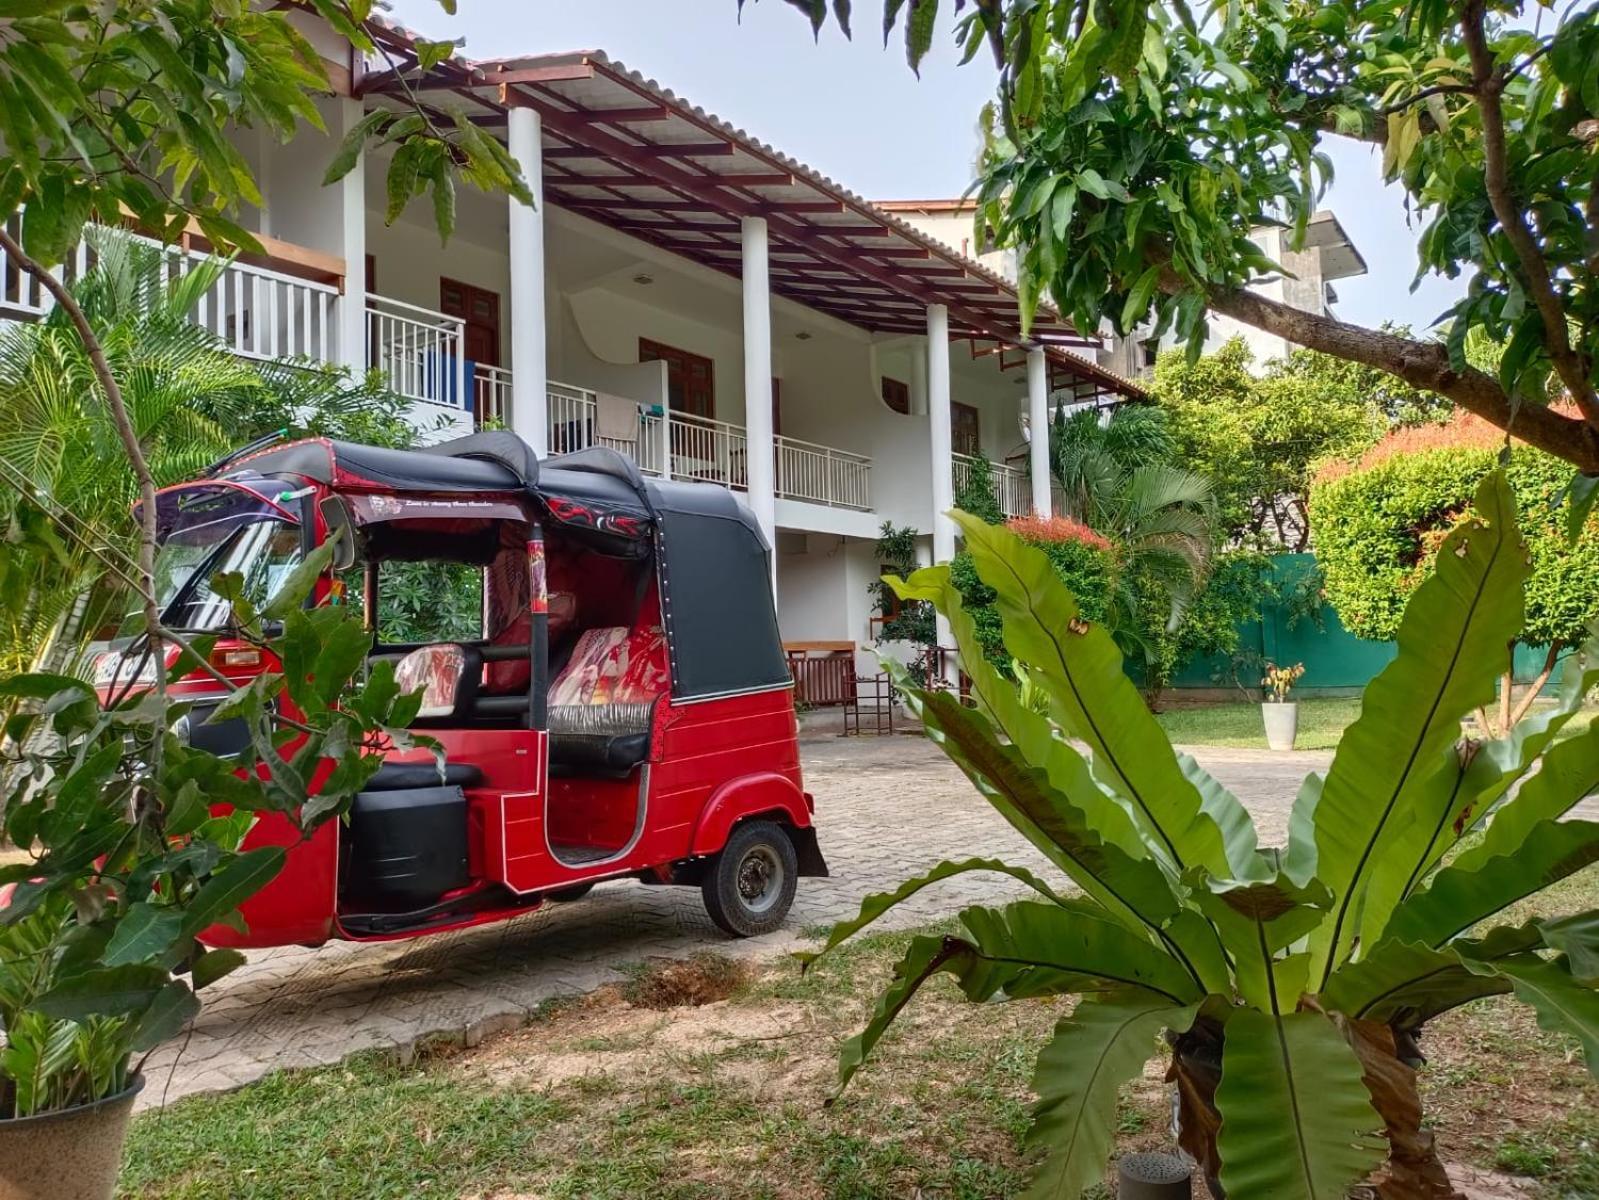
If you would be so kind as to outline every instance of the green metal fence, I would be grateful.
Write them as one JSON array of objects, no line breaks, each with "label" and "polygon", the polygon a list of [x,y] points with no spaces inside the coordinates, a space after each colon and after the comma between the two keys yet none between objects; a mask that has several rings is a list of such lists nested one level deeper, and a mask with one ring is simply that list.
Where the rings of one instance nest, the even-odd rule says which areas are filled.
[{"label": "green metal fence", "polygon": [[[1323,603],[1318,620],[1304,618],[1297,620],[1282,606],[1274,606],[1259,620],[1240,627],[1240,650],[1252,650],[1262,658],[1284,666],[1302,662],[1306,673],[1295,690],[1303,694],[1334,694],[1361,689],[1396,656],[1395,643],[1362,640],[1345,630],[1331,606]],[[1230,657],[1202,657],[1185,664],[1175,675],[1171,686],[1179,690],[1234,687],[1235,663]],[[1281,581],[1290,584],[1315,568],[1314,556],[1306,554],[1273,555],[1273,567]],[[1541,670],[1545,656],[1542,648],[1518,647],[1515,657],[1516,679],[1529,682]],[[1259,677],[1253,668],[1245,668],[1239,681],[1246,687],[1258,686]],[[1559,680],[1558,668],[1550,685]]]}]

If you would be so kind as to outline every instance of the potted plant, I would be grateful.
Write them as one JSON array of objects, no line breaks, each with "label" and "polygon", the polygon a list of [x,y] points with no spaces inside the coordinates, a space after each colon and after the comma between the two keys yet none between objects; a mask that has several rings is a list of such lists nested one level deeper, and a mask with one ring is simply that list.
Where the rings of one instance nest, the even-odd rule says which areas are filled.
[{"label": "potted plant", "polygon": [[[285,858],[281,844],[240,848],[258,813],[280,813],[301,838],[342,812],[382,759],[376,748],[404,737],[418,698],[398,696],[391,667],[380,663],[360,686],[351,685],[367,636],[347,609],[302,605],[331,550],[310,554],[258,617],[235,577],[217,577],[213,589],[232,598],[242,634],[302,665],[292,682],[276,672],[262,675],[221,703],[212,719],[246,721],[251,748],[226,759],[194,747],[182,736],[190,705],[169,695],[164,685],[207,665],[212,637],[188,642],[169,631],[133,643],[134,674],[152,680],[103,701],[89,683],[63,675],[27,674],[0,681],[0,697],[15,709],[3,727],[8,782],[2,832],[14,845],[32,849],[31,861],[0,869],[0,1194],[11,1200],[110,1197],[145,1055],[181,1029],[200,1009],[198,994],[244,961],[238,950],[206,948],[197,936],[219,922],[238,922],[237,908],[275,875]],[[161,647],[165,678],[154,682],[152,645]],[[258,630],[269,622],[282,628],[281,640],[265,643]]]},{"label": "potted plant", "polygon": [[1275,751],[1292,751],[1297,735],[1297,702],[1288,699],[1290,690],[1306,671],[1303,664],[1281,667],[1267,661],[1263,681],[1262,711],[1268,748]]},{"label": "potted plant", "polygon": [[1464,740],[1460,721],[1493,696],[1504,648],[1522,628],[1528,563],[1505,478],[1491,474],[1408,606],[1395,659],[1372,683],[1324,778],[1314,775],[1295,800],[1286,846],[1264,847],[1241,801],[1170,744],[1125,674],[1111,634],[1083,617],[1044,557],[1008,532],[956,513],[982,578],[995,590],[1007,644],[1051,701],[1042,716],[983,658],[975,627],[942,565],[895,583],[902,594],[931,601],[951,622],[978,704],[901,681],[933,740],[1077,890],[991,858],[951,861],[863,903],[858,916],[833,928],[823,954],[921,887],[965,871],[1000,870],[1032,888],[1033,900],[964,910],[958,932],[915,937],[863,1031],[843,1047],[840,1076],[847,1082],[923,982],[949,972],[971,1000],[1078,995],[1038,1057],[1029,1145],[1040,1156],[1031,1195],[1070,1199],[1102,1180],[1117,1128],[1117,1089],[1142,1073],[1163,1034],[1178,1095],[1179,1144],[1201,1167],[1215,1195],[1244,1200],[1334,1200],[1359,1187],[1390,1200],[1456,1196],[1425,1127],[1417,1080],[1431,1018],[1482,997],[1509,993],[1536,1010],[1541,1025],[1575,1034],[1599,1075],[1599,926],[1592,912],[1509,925],[1502,912],[1599,859],[1599,822],[1565,819],[1599,779],[1599,722],[1565,741],[1555,738],[1599,677],[1591,656],[1570,673],[1560,702],[1495,742]]}]

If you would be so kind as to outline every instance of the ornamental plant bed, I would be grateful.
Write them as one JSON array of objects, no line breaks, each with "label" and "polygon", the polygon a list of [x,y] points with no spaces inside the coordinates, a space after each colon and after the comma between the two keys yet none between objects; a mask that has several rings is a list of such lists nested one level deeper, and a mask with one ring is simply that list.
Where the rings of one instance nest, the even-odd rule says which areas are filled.
[{"label": "ornamental plant bed", "polygon": [[[1030,1103],[1033,1048],[1070,1009],[1070,1000],[1048,999],[980,1009],[967,1004],[951,980],[936,979],[881,1044],[871,1066],[836,1103],[836,1045],[863,1021],[876,988],[915,937],[951,932],[952,925],[855,939],[802,975],[791,960],[766,964],[723,1001],[654,1010],[628,998],[665,992],[648,981],[664,968],[652,965],[629,982],[547,1006],[526,1029],[488,1040],[474,1050],[439,1045],[405,1066],[368,1056],[342,1066],[277,1074],[232,1094],[193,1098],[136,1119],[122,1188],[129,1198],[247,1197],[263,1200],[318,1194],[511,1200],[526,1197],[854,1200],[916,1196],[969,1200],[1015,1196],[1023,1184],[1026,1160],[1019,1143]],[[1545,1173],[1515,1180],[1523,1200],[1554,1200],[1599,1189],[1599,1150],[1582,1148],[1599,1090],[1573,1056],[1576,1044],[1513,1018],[1518,1006],[1498,1001],[1440,1019],[1434,1026],[1425,1094],[1450,1170],[1493,1171],[1503,1155]],[[1116,1115],[1116,1151],[1169,1150],[1170,1093],[1156,1064],[1121,1089]],[[1599,879],[1590,875],[1552,898],[1563,908],[1599,905]],[[701,964],[706,979],[724,980],[742,968]]]},{"label": "ornamental plant bed", "polygon": [[1039,1156],[1026,1196],[1070,1199],[1098,1180],[1113,1146],[1117,1087],[1146,1070],[1157,1034],[1170,1043],[1169,1072],[1178,1089],[1178,1142],[1199,1164],[1212,1191],[1244,1200],[1321,1200],[1363,1187],[1388,1200],[1454,1198],[1417,1093],[1427,1022],[1473,1001],[1510,994],[1534,1010],[1542,1027],[1575,1035],[1599,1077],[1599,912],[1581,909],[1514,925],[1505,911],[1599,861],[1599,823],[1567,816],[1599,783],[1599,727],[1558,744],[1553,741],[1599,678],[1591,653],[1575,662],[1559,705],[1487,742],[1463,737],[1461,721],[1492,698],[1505,647],[1523,630],[1530,559],[1503,471],[1485,477],[1470,516],[1449,533],[1399,627],[1397,657],[1370,686],[1325,775],[1310,775],[1294,803],[1286,847],[1262,846],[1244,805],[1190,758],[1175,753],[1126,677],[1110,634],[1085,618],[1042,554],[1010,534],[957,511],[977,571],[996,594],[1007,646],[1048,700],[1047,717],[982,660],[977,634],[947,565],[889,581],[902,596],[934,604],[961,645],[976,706],[898,681],[930,733],[993,806],[1083,893],[996,860],[951,860],[863,903],[858,917],[835,926],[823,954],[920,889],[963,871],[999,871],[1030,885],[1040,899],[962,912],[960,933],[914,941],[865,1027],[841,1052],[841,1080],[847,1083],[926,981],[949,972],[972,1001],[1070,995],[1083,997],[1037,1056],[1037,1104],[1026,1142]]}]

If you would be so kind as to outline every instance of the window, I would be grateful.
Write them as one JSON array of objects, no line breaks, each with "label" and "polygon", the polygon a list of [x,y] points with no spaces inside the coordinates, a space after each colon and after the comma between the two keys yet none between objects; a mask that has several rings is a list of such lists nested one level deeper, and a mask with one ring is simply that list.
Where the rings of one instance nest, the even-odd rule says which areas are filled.
[{"label": "window", "polygon": [[908,383],[884,375],[881,379],[881,398],[891,410],[907,415],[911,413],[910,392]]},{"label": "window", "polygon": [[975,407],[959,402],[951,402],[951,439],[953,453],[977,457],[981,452],[979,413]]},{"label": "window", "polygon": [[639,362],[661,361],[667,364],[668,403],[672,411],[710,418],[715,416],[714,387],[714,365],[711,359],[642,338],[639,342]]},{"label": "window", "polygon": [[1139,365],[1145,369],[1151,369],[1155,367],[1159,352],[1159,344],[1156,338],[1143,339],[1139,344]]}]

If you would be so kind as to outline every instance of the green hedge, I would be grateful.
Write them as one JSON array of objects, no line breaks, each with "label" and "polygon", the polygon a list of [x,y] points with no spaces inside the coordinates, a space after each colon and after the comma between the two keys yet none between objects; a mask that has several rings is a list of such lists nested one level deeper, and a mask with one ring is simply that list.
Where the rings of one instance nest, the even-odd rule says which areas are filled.
[{"label": "green hedge", "polygon": [[[1397,455],[1314,485],[1310,496],[1310,516],[1317,559],[1325,577],[1326,595],[1345,627],[1363,639],[1393,640],[1408,599],[1430,571],[1432,558],[1446,533],[1468,514],[1478,482],[1500,459],[1497,449],[1460,445]],[[1533,448],[1516,447],[1510,456],[1507,470],[1533,569],[1526,589],[1527,617],[1524,639],[1531,646],[1584,641],[1588,624],[1599,615],[1599,523],[1591,522],[1574,547],[1567,542],[1560,497],[1571,476],[1571,467]]]}]

